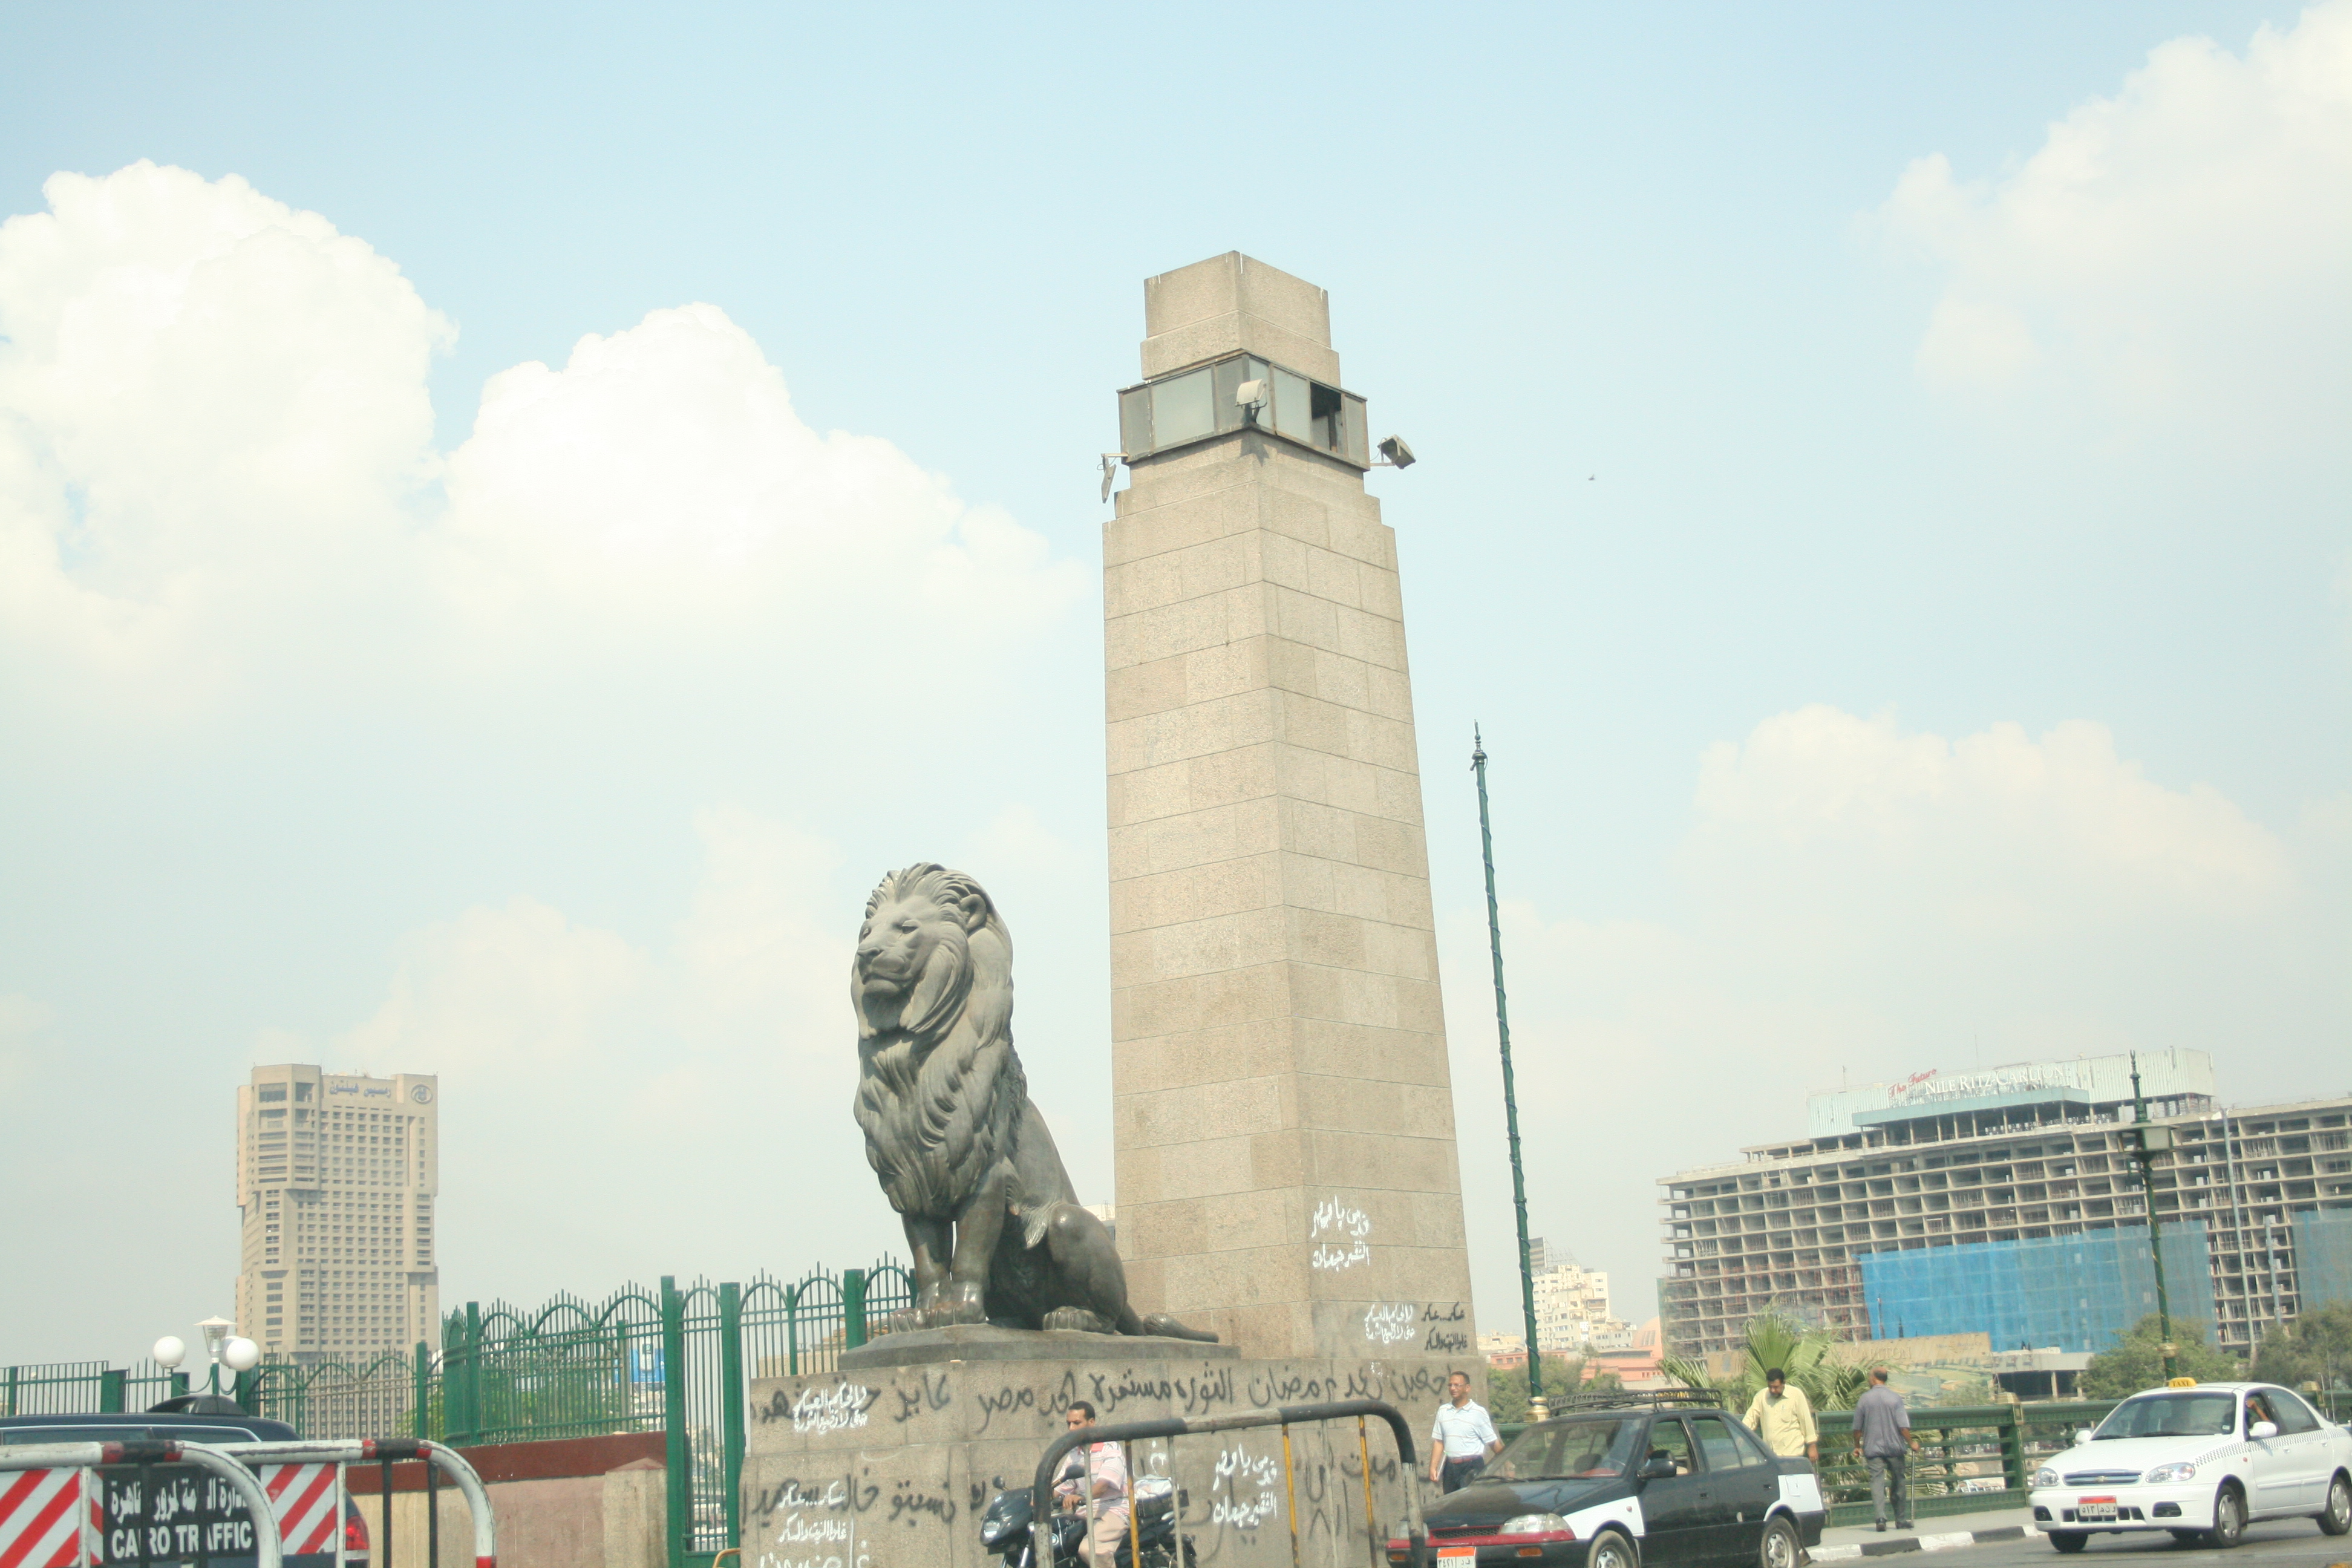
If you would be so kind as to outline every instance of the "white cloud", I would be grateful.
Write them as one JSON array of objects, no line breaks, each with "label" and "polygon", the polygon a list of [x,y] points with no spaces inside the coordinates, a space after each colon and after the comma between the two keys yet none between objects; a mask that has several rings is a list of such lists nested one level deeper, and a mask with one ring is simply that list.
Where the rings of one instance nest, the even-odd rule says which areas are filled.
[{"label": "white cloud", "polygon": [[[898,1238],[894,1219],[866,1175],[848,1104],[856,1068],[842,936],[855,918],[834,882],[842,857],[830,841],[732,806],[700,814],[701,869],[684,920],[650,947],[571,920],[535,900],[471,910],[404,940],[387,996],[371,1018],[327,1044],[323,1059],[385,1070],[439,1072],[442,1081],[445,1279],[519,1293],[597,1289],[648,1269],[731,1271],[820,1260],[858,1263]],[[789,1225],[765,1219],[760,1194],[834,1194]],[[263,1041],[255,1059],[285,1060],[291,1043],[281,1034]],[[516,1225],[530,1226],[531,1247],[512,1245]]]},{"label": "white cloud", "polygon": [[[1534,1128],[1577,1127],[1577,1137],[1529,1139],[1530,1190],[1545,1194],[1609,1191],[1629,1200],[1672,1170],[1734,1159],[1740,1147],[1799,1132],[1808,1089],[1917,1070],[2175,1045],[2216,1051],[2231,1096],[2304,1091],[2297,1046],[2341,1029],[2342,998],[2325,994],[2311,942],[2342,948],[2347,921],[2340,900],[2299,880],[2286,844],[2209,786],[2160,784],[2119,752],[2104,725],[2068,721],[2035,738],[2011,723],[1950,740],[1819,706],[1775,716],[1700,760],[1687,834],[1673,859],[1677,909],[1659,920],[1595,919],[1574,910],[1572,896],[1506,901],[1503,918],[1523,1121]],[[1500,1138],[1482,911],[1461,910],[1442,940],[1465,1150]],[[1646,1204],[1622,1200],[1592,1212],[1538,1214],[1538,1231],[1572,1221],[1585,1259],[1626,1271],[1626,1300],[1646,1303],[1657,1244]],[[1474,1258],[1508,1261],[1507,1237],[1475,1235],[1507,1205],[1473,1202]],[[1482,1300],[1507,1300],[1507,1278],[1482,1270]]]},{"label": "white cloud", "polygon": [[[51,210],[0,225],[0,662],[87,688],[92,705],[142,713],[355,674],[394,684],[534,681],[601,661],[778,658],[890,617],[903,626],[952,621],[968,666],[1031,639],[1085,592],[1085,572],[996,510],[971,507],[886,440],[808,428],[756,344],[713,305],[656,310],[633,329],[583,338],[565,367],[524,363],[490,379],[472,437],[446,457],[433,449],[425,372],[454,332],[391,262],[315,214],[293,211],[246,184],[142,163],[101,179],[60,174],[46,185]],[[899,636],[871,652],[898,658],[916,638]]]},{"label": "white cloud", "polygon": [[[235,1057],[443,1074],[449,1289],[530,1294],[650,1274],[863,1263],[898,1232],[866,1170],[847,1104],[856,1068],[840,964],[857,907],[840,864],[939,852],[1003,813],[1001,756],[967,754],[1030,720],[1029,668],[1068,630],[1091,574],[999,510],[975,505],[885,439],[810,428],[756,342],[716,307],[691,303],[581,341],[562,365],[520,364],[489,379],[469,438],[436,451],[426,374],[454,329],[368,244],[231,180],[142,163],[101,178],[54,177],[46,211],[0,224],[0,732],[8,736],[11,797],[47,841],[23,900],[73,900],[93,975],[110,960],[142,966],[135,987],[87,976],[46,1029],[0,1005],[0,1081],[40,1067],[94,1084],[170,1059],[194,1119],[170,1124],[176,1169],[226,1154],[222,1068]],[[191,1188],[177,1232],[204,1277],[229,1246],[226,1179]],[[31,1125],[26,1154],[85,1130]],[[190,1028],[177,1003],[193,988],[215,1012]]]},{"label": "white cloud", "polygon": [[2264,437],[2285,443],[2339,427],[2351,407],[2344,367],[2352,352],[2352,0],[2328,0],[2284,33],[2264,26],[2241,56],[2195,37],[2163,43],[2113,98],[2091,100],[2052,126],[2041,148],[2000,179],[1960,179],[1941,153],[1913,162],[1877,217],[1896,249],[1926,258],[1944,279],[1917,352],[1918,371],[1932,384],[2001,399],[2030,396],[2036,411],[2071,408],[2121,434],[2199,427],[2218,446]]}]

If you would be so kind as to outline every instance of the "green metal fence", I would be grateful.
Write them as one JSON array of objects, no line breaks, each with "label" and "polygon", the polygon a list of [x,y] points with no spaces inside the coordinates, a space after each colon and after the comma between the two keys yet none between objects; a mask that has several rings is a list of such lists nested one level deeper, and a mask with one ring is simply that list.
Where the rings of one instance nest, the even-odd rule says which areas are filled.
[{"label": "green metal fence", "polygon": [[[1966,1406],[1919,1406],[1908,1412],[1920,1449],[1908,1469],[1914,1513],[1925,1518],[2026,1505],[2032,1474],[2044,1458],[2071,1447],[2078,1429],[2097,1425],[2118,1403],[2111,1400]],[[1872,1517],[1867,1466],[1853,1457],[1853,1412],[1820,1413],[1821,1468],[1832,1525],[1860,1522]]]},{"label": "green metal fence", "polygon": [[[884,1260],[866,1269],[817,1270],[789,1285],[763,1274],[750,1283],[626,1285],[598,1303],[564,1294],[533,1310],[469,1302],[445,1316],[441,1343],[358,1362],[295,1363],[274,1357],[235,1379],[236,1401],[252,1414],[286,1422],[305,1437],[329,1439],[407,1434],[464,1447],[635,1432],[664,1433],[672,1568],[736,1545],[749,1383],[755,1378],[833,1371],[843,1350],[865,1343],[870,1328],[912,1302],[911,1279],[901,1266]],[[167,1373],[151,1363],[122,1370],[94,1362],[0,1368],[0,1415],[139,1410],[188,1389],[188,1373]]]},{"label": "green metal fence", "polygon": [[0,1415],[115,1412],[140,1409],[189,1390],[188,1373],[168,1371],[147,1360],[127,1368],[110,1368],[103,1362],[31,1363],[0,1368]]}]

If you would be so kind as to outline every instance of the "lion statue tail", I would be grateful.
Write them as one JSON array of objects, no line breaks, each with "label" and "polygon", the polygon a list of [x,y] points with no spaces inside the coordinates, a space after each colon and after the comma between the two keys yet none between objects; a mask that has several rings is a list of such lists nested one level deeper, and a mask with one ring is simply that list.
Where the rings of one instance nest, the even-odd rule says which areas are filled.
[{"label": "lion statue tail", "polygon": [[1152,1313],[1139,1317],[1139,1333],[1202,1342],[1218,1342],[1218,1335],[1211,1331],[1191,1328],[1167,1313]]}]

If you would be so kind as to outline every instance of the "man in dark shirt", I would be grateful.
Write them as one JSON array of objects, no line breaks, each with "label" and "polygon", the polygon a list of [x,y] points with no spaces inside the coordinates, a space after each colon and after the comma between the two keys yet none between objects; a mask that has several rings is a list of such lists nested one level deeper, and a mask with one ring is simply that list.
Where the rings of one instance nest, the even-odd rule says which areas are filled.
[{"label": "man in dark shirt", "polygon": [[1888,1371],[1883,1366],[1870,1369],[1871,1386],[1856,1405],[1853,1420],[1854,1440],[1853,1452],[1867,1461],[1876,1528],[1882,1533],[1888,1528],[1887,1512],[1891,1489],[1897,1530],[1914,1529],[1907,1479],[1907,1457],[1919,1447],[1901,1396],[1888,1386]]}]

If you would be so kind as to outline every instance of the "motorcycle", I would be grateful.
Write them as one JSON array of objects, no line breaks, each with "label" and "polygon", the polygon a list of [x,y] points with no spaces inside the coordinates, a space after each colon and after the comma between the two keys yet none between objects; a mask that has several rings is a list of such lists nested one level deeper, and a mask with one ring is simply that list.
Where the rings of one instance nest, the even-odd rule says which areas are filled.
[{"label": "motorcycle", "polygon": [[[1032,1493],[1023,1489],[999,1491],[982,1518],[981,1537],[986,1553],[1004,1559],[1004,1568],[1079,1568],[1087,1521],[1084,1511],[1057,1511],[1048,1520],[1051,1562],[1041,1565],[1035,1552]],[[1145,1477],[1137,1485],[1134,1535],[1141,1549],[1140,1568],[1192,1568],[1195,1559],[1192,1540],[1177,1532],[1177,1511],[1181,1499],[1167,1478]],[[1120,1536],[1114,1561],[1118,1568],[1137,1568],[1130,1556],[1130,1537]]]}]

